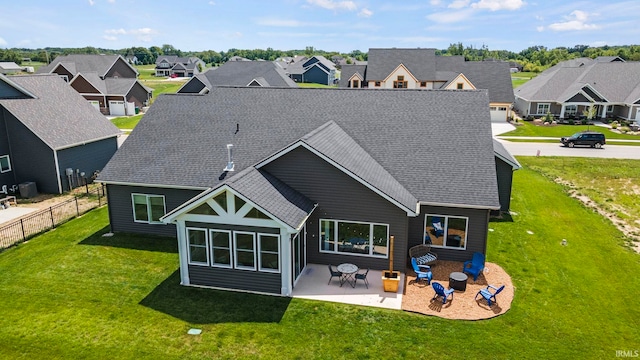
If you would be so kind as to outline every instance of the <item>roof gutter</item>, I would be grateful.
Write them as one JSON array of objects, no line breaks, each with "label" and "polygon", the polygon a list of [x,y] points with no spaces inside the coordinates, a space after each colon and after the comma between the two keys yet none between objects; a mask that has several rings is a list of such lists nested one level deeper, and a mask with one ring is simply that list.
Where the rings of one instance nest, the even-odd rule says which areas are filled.
[{"label": "roof gutter", "polygon": [[438,206],[443,207],[464,208],[470,209],[491,210],[499,210],[501,206],[493,206],[471,205],[456,204],[448,203],[442,203],[426,202],[422,201],[418,203],[421,205]]},{"label": "roof gutter", "polygon": [[142,187],[165,188],[169,189],[192,190],[203,191],[209,189],[209,187],[182,186],[172,185],[154,184],[140,183],[122,182],[105,180],[101,180],[97,179],[95,182],[107,185],[135,186]]},{"label": "roof gutter", "polygon": [[114,137],[118,137],[123,134],[125,133],[121,131],[120,132],[115,134],[102,137],[88,140],[80,142],[62,146],[55,148],[54,150],[58,151],[78,146],[82,145],[86,145],[88,143],[96,142]]}]

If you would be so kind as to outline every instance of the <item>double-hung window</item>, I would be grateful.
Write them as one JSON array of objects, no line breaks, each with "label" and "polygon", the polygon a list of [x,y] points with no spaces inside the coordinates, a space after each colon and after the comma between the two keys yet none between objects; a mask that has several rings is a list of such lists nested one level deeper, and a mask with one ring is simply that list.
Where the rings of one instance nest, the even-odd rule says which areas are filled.
[{"label": "double-hung window", "polygon": [[548,103],[538,103],[537,106],[537,114],[542,115],[546,114],[549,112],[550,108],[550,104]]},{"label": "double-hung window", "polygon": [[258,234],[259,250],[259,270],[269,272],[279,272],[279,235],[263,234]]},{"label": "double-hung window", "polygon": [[209,265],[209,254],[207,240],[207,233],[206,229],[196,228],[187,228],[188,252],[188,260],[189,264],[204,265]]},{"label": "double-hung window", "polygon": [[235,231],[234,234],[235,266],[236,269],[241,269],[256,270],[256,244],[255,233],[249,232]]},{"label": "double-hung window", "polygon": [[0,156],[0,173],[3,173],[11,171],[11,165],[9,157],[9,155],[2,155],[4,156]]},{"label": "double-hung window", "polygon": [[231,259],[232,261],[231,244],[231,231],[223,230],[212,229],[210,232],[211,256],[211,262],[212,266],[229,268],[232,266]]},{"label": "double-hung window", "polygon": [[140,223],[159,224],[161,223],[160,219],[166,212],[165,203],[165,199],[163,195],[138,194],[134,193],[132,197],[134,221]]}]

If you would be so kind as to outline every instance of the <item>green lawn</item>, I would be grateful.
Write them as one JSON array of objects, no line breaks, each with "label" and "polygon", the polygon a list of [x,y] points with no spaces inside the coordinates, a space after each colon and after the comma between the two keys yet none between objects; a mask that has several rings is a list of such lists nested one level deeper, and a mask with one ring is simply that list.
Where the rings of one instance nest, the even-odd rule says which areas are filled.
[{"label": "green lawn", "polygon": [[517,73],[511,73],[513,89],[525,83],[538,75],[537,73],[529,72],[519,72]]},{"label": "green lawn", "polygon": [[140,115],[118,117],[111,120],[113,124],[119,128],[120,129],[133,129],[138,123],[141,119],[144,114],[138,114]]},{"label": "green lawn", "polygon": [[[564,166],[566,177],[586,179],[597,173],[595,167],[582,174],[583,164],[566,159],[562,164],[529,158],[518,158],[525,167],[515,172],[512,207],[516,214],[511,221],[492,222],[488,248],[488,261],[498,263],[511,275],[516,291],[511,309],[504,315],[485,321],[454,321],[398,311],[306,300],[183,287],[179,285],[178,262],[174,239],[119,234],[110,238],[99,236],[109,230],[106,208],[96,210],[0,255],[0,298],[3,304],[0,325],[0,358],[11,359],[77,358],[90,359],[237,359],[323,359],[346,358],[369,359],[431,358],[446,359],[591,359],[614,358],[617,350],[640,349],[640,310],[637,305],[640,294],[640,255],[624,248],[622,235],[605,219],[565,195],[563,187],[540,175]],[[617,164],[610,171],[637,184],[639,177],[636,170],[623,171],[625,166]],[[204,330],[198,337],[185,334],[192,326]],[[597,164],[599,171],[605,173],[610,170],[607,160]],[[640,168],[640,163],[627,161],[627,167]],[[568,239],[568,247],[559,245],[563,238]]]},{"label": "green lawn", "polygon": [[150,64],[148,65],[136,65],[134,66],[138,72],[139,74],[138,79],[143,80],[154,80],[163,79],[167,77],[156,77],[155,74],[155,64]]},{"label": "green lawn", "polygon": [[575,133],[588,130],[592,131],[596,131],[604,133],[607,139],[640,140],[640,136],[638,135],[622,134],[614,132],[607,128],[590,125],[534,125],[533,122],[524,121],[514,130],[507,133],[501,134],[501,136],[516,136],[539,137],[552,137],[559,138],[565,136],[569,136]]},{"label": "green lawn", "polygon": [[308,88],[337,88],[337,85],[328,85],[313,83],[297,83],[299,87]]}]

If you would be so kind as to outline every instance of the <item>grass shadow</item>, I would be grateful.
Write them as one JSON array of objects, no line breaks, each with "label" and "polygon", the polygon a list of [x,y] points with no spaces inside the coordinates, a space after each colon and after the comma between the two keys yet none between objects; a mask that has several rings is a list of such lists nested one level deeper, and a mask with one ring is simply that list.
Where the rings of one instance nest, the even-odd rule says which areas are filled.
[{"label": "grass shadow", "polygon": [[139,303],[144,306],[193,324],[209,324],[246,322],[253,323],[276,323],[280,322],[292,298],[275,296],[254,294],[184,286],[180,285],[180,278],[179,269],[160,284]]},{"label": "grass shadow", "polygon": [[116,233],[111,236],[102,236],[109,232],[109,225],[78,243],[81,245],[92,245],[105,246],[138,250],[158,252],[169,253],[178,253],[177,242],[176,238],[149,235],[145,235],[126,233]]},{"label": "grass shadow", "polygon": [[495,222],[495,223],[502,222],[514,222],[512,215],[508,213],[502,213],[498,216],[491,216],[489,221],[490,223]]}]

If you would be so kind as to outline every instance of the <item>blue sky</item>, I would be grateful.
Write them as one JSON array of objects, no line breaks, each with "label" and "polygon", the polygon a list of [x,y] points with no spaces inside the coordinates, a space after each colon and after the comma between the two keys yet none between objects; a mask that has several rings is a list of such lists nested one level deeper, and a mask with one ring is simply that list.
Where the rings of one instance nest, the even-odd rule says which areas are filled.
[{"label": "blue sky", "polygon": [[137,46],[146,47],[167,44],[184,51],[272,48],[279,50],[302,49],[309,46],[328,51],[349,52],[353,50],[367,51],[370,47],[418,47],[444,49],[452,43],[462,42],[466,46],[480,47],[484,44],[492,50],[520,51],[534,45],[542,45],[551,48],[562,46],[587,45],[591,46],[640,44],[640,27],[638,23],[640,0],[621,1],[495,0],[392,0],[385,1],[363,0],[201,0],[175,1],[153,0],[34,0],[29,1],[5,1],[0,12],[0,48],[83,47],[88,46],[115,49]]}]

